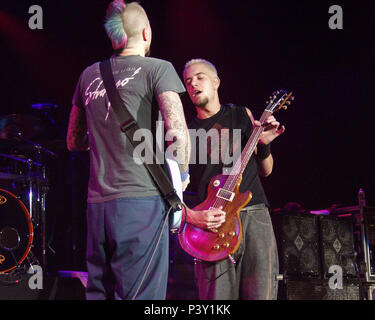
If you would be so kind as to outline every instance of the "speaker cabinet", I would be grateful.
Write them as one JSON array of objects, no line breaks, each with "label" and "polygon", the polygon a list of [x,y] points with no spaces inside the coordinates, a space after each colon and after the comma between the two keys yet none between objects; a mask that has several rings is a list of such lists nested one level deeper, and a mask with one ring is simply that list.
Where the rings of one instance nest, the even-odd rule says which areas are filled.
[{"label": "speaker cabinet", "polygon": [[351,217],[345,218],[340,218],[328,216],[320,216],[321,243],[322,253],[322,257],[323,277],[329,277],[329,268],[332,266],[341,266],[344,277],[356,277],[355,263],[356,257],[354,254],[355,249],[354,244],[353,221]]},{"label": "speaker cabinet", "polygon": [[319,246],[319,233],[317,216],[300,213],[296,213],[282,212],[273,217],[275,232],[278,243],[280,266],[280,272],[288,275],[314,277],[320,277],[321,273]]},{"label": "speaker cabinet", "polygon": [[307,280],[286,280],[286,296],[287,300],[360,300],[359,286],[356,282],[352,282],[345,279],[343,285],[343,289],[331,289],[328,284],[328,279],[323,280],[315,279],[311,279]]}]

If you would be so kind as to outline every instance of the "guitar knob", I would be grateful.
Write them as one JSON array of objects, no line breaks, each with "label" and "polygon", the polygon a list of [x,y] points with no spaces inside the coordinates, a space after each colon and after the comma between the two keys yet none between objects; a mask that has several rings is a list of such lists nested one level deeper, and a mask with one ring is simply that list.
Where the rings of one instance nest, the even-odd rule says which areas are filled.
[{"label": "guitar knob", "polygon": [[218,250],[220,249],[220,245],[219,244],[215,244],[213,248],[213,249]]},{"label": "guitar knob", "polygon": [[230,231],[229,234],[229,235],[233,237],[234,235],[235,237],[235,232],[234,231]]},{"label": "guitar knob", "polygon": [[225,248],[227,248],[231,245],[227,242],[221,245]]},{"label": "guitar knob", "polygon": [[220,233],[218,236],[221,238],[224,238],[225,236],[225,234],[224,233]]},{"label": "guitar knob", "polygon": [[215,187],[218,187],[220,184],[220,180],[216,180],[213,182],[213,186]]}]

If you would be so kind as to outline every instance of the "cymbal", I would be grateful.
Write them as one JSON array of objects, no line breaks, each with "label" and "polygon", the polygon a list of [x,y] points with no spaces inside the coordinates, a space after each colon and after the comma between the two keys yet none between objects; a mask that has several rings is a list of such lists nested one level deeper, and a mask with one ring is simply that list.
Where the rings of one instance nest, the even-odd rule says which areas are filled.
[{"label": "cymbal", "polygon": [[44,128],[42,120],[36,117],[30,115],[24,114],[12,114],[10,115],[0,116],[0,139],[7,139],[11,140],[13,139],[22,138],[29,139],[43,132]]}]

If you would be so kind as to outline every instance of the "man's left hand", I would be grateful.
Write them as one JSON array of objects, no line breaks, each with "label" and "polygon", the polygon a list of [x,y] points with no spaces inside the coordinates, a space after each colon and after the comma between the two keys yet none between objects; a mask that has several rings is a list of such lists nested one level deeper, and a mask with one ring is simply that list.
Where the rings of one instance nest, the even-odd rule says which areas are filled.
[{"label": "man's left hand", "polygon": [[[273,115],[271,115],[265,120],[263,125],[264,129],[260,136],[259,143],[265,145],[271,143],[271,142],[285,131],[285,126],[280,127],[280,123],[277,121]],[[255,119],[254,124],[256,127],[260,127],[261,125],[262,124],[258,121],[256,120]]]}]

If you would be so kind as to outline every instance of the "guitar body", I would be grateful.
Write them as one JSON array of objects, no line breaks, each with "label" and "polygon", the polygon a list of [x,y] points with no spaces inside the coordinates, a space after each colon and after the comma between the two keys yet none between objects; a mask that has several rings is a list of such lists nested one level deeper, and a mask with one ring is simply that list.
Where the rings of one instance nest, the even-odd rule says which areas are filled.
[{"label": "guitar body", "polygon": [[179,235],[179,241],[182,248],[189,254],[198,259],[205,261],[218,261],[226,258],[237,250],[242,240],[242,226],[240,218],[240,210],[250,202],[252,195],[250,191],[243,193],[239,192],[240,179],[234,189],[231,201],[224,201],[217,207],[218,199],[217,194],[224,185],[229,175],[217,175],[212,178],[209,183],[207,197],[205,201],[193,208],[193,210],[207,210],[211,208],[217,208],[223,204],[222,210],[226,212],[226,221],[217,229],[217,232],[210,231],[199,228],[187,223],[182,229]]}]

